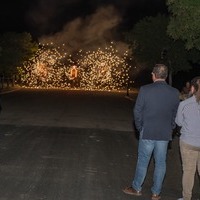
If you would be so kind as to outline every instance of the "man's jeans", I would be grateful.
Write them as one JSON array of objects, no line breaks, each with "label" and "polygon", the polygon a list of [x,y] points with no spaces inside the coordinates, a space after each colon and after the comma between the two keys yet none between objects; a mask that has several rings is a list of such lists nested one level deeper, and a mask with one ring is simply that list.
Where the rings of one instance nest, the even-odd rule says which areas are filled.
[{"label": "man's jeans", "polygon": [[135,175],[132,185],[132,186],[135,190],[140,191],[142,190],[142,185],[146,176],[147,170],[152,153],[155,161],[155,166],[153,180],[153,185],[151,189],[152,193],[155,194],[160,194],[162,186],[166,171],[166,158],[168,143],[168,141],[164,141],[148,140],[140,139],[139,141],[138,154],[138,158]]},{"label": "man's jeans", "polygon": [[182,182],[183,190],[183,199],[186,200],[191,200],[192,194],[192,190],[194,185],[194,181],[195,177],[196,169],[198,169],[199,176],[200,174],[200,151],[195,150],[189,147],[188,146],[187,144],[180,140],[180,148],[182,160],[183,174]]}]

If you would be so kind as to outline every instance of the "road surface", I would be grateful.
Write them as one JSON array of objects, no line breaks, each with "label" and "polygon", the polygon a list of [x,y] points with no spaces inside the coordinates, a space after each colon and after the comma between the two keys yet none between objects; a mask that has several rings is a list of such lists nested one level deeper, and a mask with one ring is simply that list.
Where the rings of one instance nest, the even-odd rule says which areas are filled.
[{"label": "road surface", "polygon": [[[143,197],[138,197],[130,196],[123,193],[122,189],[131,183],[136,162],[138,141],[135,136],[134,130],[132,126],[132,110],[136,95],[131,93],[133,101],[125,97],[125,93],[68,91],[60,90],[19,90],[14,92],[4,94],[1,96],[3,108],[0,119],[0,200],[132,200],[136,199],[141,200],[149,200],[151,195],[150,189],[152,181],[153,167],[153,162],[150,163],[148,174],[143,187]],[[176,137],[173,142],[171,151],[169,149],[167,164],[167,175],[163,186],[162,197],[163,200],[174,200],[181,196],[181,166],[178,148],[178,138]],[[200,195],[197,179],[196,183],[194,190],[194,196],[196,200]]]}]

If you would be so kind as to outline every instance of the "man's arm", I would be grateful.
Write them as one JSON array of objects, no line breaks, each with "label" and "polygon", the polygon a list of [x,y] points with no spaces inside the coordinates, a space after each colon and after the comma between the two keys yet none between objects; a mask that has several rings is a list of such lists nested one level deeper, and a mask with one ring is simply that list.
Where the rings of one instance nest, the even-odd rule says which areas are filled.
[{"label": "man's arm", "polygon": [[142,118],[144,105],[143,89],[144,88],[141,88],[138,95],[135,105],[134,110],[134,118],[136,129],[140,132],[142,130],[143,124]]}]

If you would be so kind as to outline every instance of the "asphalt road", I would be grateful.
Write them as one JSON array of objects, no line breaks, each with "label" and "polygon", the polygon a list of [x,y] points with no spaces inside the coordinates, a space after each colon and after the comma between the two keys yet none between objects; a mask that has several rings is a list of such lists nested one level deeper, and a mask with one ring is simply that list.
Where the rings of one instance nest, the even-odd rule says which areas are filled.
[{"label": "asphalt road", "polygon": [[109,92],[92,92],[90,91],[86,92],[69,90],[71,91],[61,90],[16,90],[18,91],[2,94],[2,104],[3,110],[2,110],[0,123],[3,124],[31,125],[40,126],[67,127],[84,128],[90,128],[105,129],[127,131],[132,131],[132,102],[126,98],[124,98],[125,94],[124,92],[117,92],[113,93]]},{"label": "asphalt road", "polygon": [[[0,119],[0,200],[117,200],[132,200],[136,199],[141,200],[149,200],[151,195],[150,189],[152,181],[153,166],[153,162],[150,163],[148,174],[143,187],[143,197],[138,197],[130,196],[123,193],[122,189],[131,183],[136,161],[137,153],[137,142],[132,124],[132,109],[135,102],[125,97],[125,93],[93,92],[48,90],[19,90],[14,92],[3,94],[1,98],[3,108]],[[176,137],[172,144],[172,149],[168,152],[167,173],[163,188],[162,195],[162,200],[174,200],[181,196],[181,166],[178,148],[178,138]],[[199,183],[196,179],[194,190],[194,199],[200,198]],[[134,99],[136,94],[130,95]]]}]

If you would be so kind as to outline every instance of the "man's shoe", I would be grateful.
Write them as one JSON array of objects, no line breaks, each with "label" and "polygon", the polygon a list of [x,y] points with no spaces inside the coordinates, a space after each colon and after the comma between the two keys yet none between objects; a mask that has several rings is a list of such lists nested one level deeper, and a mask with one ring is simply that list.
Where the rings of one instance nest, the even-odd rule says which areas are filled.
[{"label": "man's shoe", "polygon": [[152,195],[151,199],[154,200],[160,200],[161,198],[161,196],[157,194],[152,194]]},{"label": "man's shoe", "polygon": [[127,188],[123,189],[123,192],[127,194],[137,196],[141,196],[142,195],[141,191],[138,191],[131,187],[125,187]]}]

